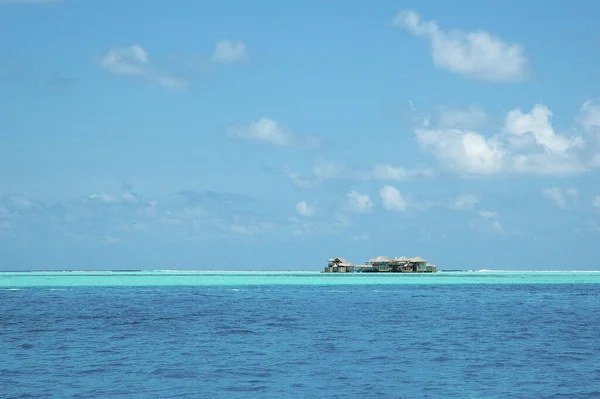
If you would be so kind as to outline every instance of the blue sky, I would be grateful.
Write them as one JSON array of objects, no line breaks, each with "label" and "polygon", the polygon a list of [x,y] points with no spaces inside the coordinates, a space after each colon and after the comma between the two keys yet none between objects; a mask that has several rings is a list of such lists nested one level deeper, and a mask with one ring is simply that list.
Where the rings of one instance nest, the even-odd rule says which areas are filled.
[{"label": "blue sky", "polygon": [[597,1],[526,3],[518,2],[340,1],[168,2],[164,1],[0,0],[0,270],[41,269],[322,269],[327,258],[338,256],[360,263],[373,256],[422,256],[444,269],[599,269],[600,215],[600,29],[597,23],[600,5]]}]

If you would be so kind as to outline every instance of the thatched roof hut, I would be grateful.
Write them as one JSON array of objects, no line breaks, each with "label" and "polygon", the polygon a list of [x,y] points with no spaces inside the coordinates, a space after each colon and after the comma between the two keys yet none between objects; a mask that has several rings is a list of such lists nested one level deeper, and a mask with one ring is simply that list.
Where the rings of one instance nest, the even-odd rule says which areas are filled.
[{"label": "thatched roof hut", "polygon": [[385,256],[377,256],[377,257],[370,259],[365,263],[369,263],[371,264],[375,263],[390,263],[391,261],[391,259],[389,257]]},{"label": "thatched roof hut", "polygon": [[353,264],[347,260],[343,258],[335,258],[340,262],[340,266],[344,266],[348,267],[349,266],[353,266]]},{"label": "thatched roof hut", "polygon": [[353,264],[347,260],[343,258],[330,258],[328,261],[329,264],[334,264],[339,267],[341,266],[344,267],[348,267],[353,266]]},{"label": "thatched roof hut", "polygon": [[417,257],[411,258],[410,261],[416,263],[428,262],[426,260],[418,256]]}]

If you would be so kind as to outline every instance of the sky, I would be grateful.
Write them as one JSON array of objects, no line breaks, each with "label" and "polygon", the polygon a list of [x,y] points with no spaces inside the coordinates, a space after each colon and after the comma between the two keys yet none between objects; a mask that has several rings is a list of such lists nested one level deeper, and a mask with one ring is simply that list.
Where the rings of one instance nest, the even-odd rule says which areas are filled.
[{"label": "sky", "polygon": [[421,256],[443,269],[600,270],[600,73],[600,3],[594,0],[533,2],[429,1],[234,1],[0,0],[0,270],[72,269],[322,270],[329,257],[342,257],[359,264],[374,256]]}]

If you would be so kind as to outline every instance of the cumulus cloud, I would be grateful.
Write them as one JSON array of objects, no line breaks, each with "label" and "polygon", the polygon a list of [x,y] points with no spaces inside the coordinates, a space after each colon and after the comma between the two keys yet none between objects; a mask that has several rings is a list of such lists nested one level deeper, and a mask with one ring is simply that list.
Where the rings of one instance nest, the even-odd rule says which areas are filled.
[{"label": "cumulus cloud", "polygon": [[536,145],[543,148],[549,152],[562,153],[571,148],[580,147],[584,144],[581,137],[568,138],[556,134],[550,122],[550,118],[553,114],[545,105],[538,104],[528,113],[524,114],[521,110],[517,109],[508,112],[505,123],[505,130],[510,134],[522,137],[526,135],[531,135]]},{"label": "cumulus cloud", "polygon": [[313,136],[303,135],[298,135],[280,125],[276,120],[264,117],[243,125],[232,125],[226,128],[226,134],[230,137],[246,140],[255,141],[283,147],[295,147],[307,149],[312,149],[318,147],[322,141],[318,138]]},{"label": "cumulus cloud", "polygon": [[305,217],[309,217],[313,215],[315,213],[315,209],[313,207],[309,206],[307,202],[303,200],[303,201],[298,202],[295,207],[298,214]]},{"label": "cumulus cloud", "polygon": [[171,75],[160,70],[150,59],[146,50],[137,44],[126,47],[113,48],[99,58],[99,62],[102,67],[112,74],[134,78],[144,79],[169,90],[185,90],[188,86],[188,82],[184,79]]},{"label": "cumulus cloud", "polygon": [[346,195],[347,201],[345,208],[348,212],[359,213],[364,213],[369,212],[374,208],[374,204],[370,197],[366,194],[361,194],[355,191],[351,191]]},{"label": "cumulus cloud", "polygon": [[563,190],[557,187],[553,187],[551,188],[546,188],[542,190],[542,195],[547,198],[553,200],[559,207],[563,208],[567,208],[569,203],[574,200],[578,197],[578,193],[576,189],[570,188]]},{"label": "cumulus cloud", "polygon": [[374,166],[373,170],[366,172],[362,172],[358,175],[364,179],[388,180],[399,181],[422,177],[427,177],[433,175],[433,169],[406,169],[401,167],[397,167],[387,164],[378,164]]},{"label": "cumulus cloud", "polygon": [[479,79],[498,82],[505,82],[521,80],[526,76],[528,65],[528,60],[522,45],[515,43],[509,43],[500,37],[481,30],[466,33],[456,30],[444,31],[433,21],[422,21],[419,15],[411,10],[403,10],[397,14],[393,20],[393,24],[404,28],[414,35],[428,40],[431,46],[433,61],[437,67],[466,76]]},{"label": "cumulus cloud", "polygon": [[416,132],[417,139],[420,145],[427,150],[431,151],[442,165],[450,169],[467,174],[483,175],[496,174],[502,172],[505,168],[504,152],[495,140],[490,140],[483,136],[474,132],[455,129],[450,130],[446,129],[418,129]]},{"label": "cumulus cloud", "polygon": [[245,44],[240,41],[234,41],[227,39],[222,39],[216,43],[211,60],[216,63],[229,64],[249,62],[250,61]]},{"label": "cumulus cloud", "polygon": [[600,195],[596,196],[592,203],[592,206],[600,209]]},{"label": "cumulus cloud", "polygon": [[479,176],[505,174],[547,175],[570,175],[585,172],[589,166],[582,152],[585,146],[582,137],[568,137],[557,133],[550,122],[551,112],[546,106],[538,104],[527,114],[518,109],[508,112],[503,129],[495,135],[487,136],[474,130],[451,128],[443,126],[420,127],[415,130],[418,141],[423,148],[433,153],[441,165],[460,174],[472,176]]},{"label": "cumulus cloud", "polygon": [[400,192],[394,187],[385,185],[380,191],[380,195],[383,205],[384,209],[389,211],[400,212],[405,212],[407,208],[407,203],[403,198]]},{"label": "cumulus cloud", "polygon": [[240,126],[230,126],[227,130],[227,132],[230,136],[248,140],[263,142],[279,146],[293,146],[296,140],[294,134],[285,130],[274,120],[267,118],[260,118],[259,120],[251,122],[246,125]]},{"label": "cumulus cloud", "polygon": [[589,131],[600,128],[600,104],[591,100],[585,101],[580,110],[580,114],[578,120],[581,125],[587,130]]}]

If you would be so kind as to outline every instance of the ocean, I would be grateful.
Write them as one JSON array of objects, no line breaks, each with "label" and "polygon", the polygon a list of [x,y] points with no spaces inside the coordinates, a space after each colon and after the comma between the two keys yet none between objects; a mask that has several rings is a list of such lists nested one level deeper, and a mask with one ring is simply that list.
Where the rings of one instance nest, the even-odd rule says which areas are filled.
[{"label": "ocean", "polygon": [[0,272],[0,398],[555,398],[600,398],[600,272],[462,272],[410,275],[366,274],[336,275],[307,272],[196,272],[178,271],[132,272]]}]

